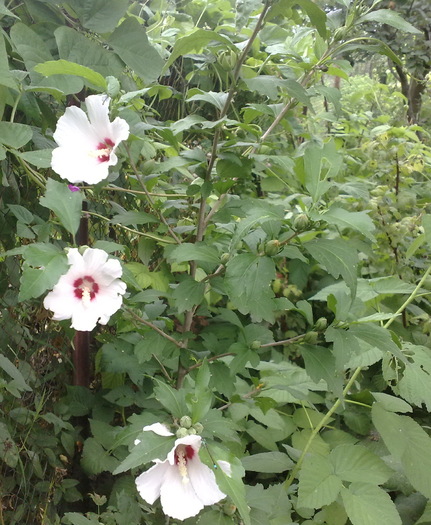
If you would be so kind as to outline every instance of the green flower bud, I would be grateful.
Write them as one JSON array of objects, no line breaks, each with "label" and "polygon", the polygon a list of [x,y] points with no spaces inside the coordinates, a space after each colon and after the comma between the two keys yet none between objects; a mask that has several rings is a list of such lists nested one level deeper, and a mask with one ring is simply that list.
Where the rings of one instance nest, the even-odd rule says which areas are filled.
[{"label": "green flower bud", "polygon": [[237,507],[231,502],[226,502],[223,506],[223,511],[225,515],[229,516],[233,516],[235,513],[237,509]]},{"label": "green flower bud", "polygon": [[204,428],[202,424],[198,422],[194,424],[193,427],[196,431],[197,434],[201,434]]},{"label": "green flower bud", "polygon": [[276,294],[280,293],[280,292],[282,288],[282,283],[281,279],[275,279],[272,283],[272,288],[274,293]]},{"label": "green flower bud", "polygon": [[179,428],[176,432],[176,437],[180,439],[181,438],[183,438],[189,435],[187,429],[182,427],[183,428]]},{"label": "green flower bud", "polygon": [[275,256],[280,250],[280,242],[277,240],[271,240],[266,243],[264,247],[264,251],[267,256]]},{"label": "green flower bud", "polygon": [[179,423],[180,423],[180,426],[186,429],[189,429],[192,425],[192,421],[190,417],[191,416],[184,415],[186,416],[182,416]]},{"label": "green flower bud", "polygon": [[253,350],[258,350],[261,346],[262,345],[261,341],[257,340],[254,340],[250,345],[250,349]]},{"label": "green flower bud", "polygon": [[314,329],[319,332],[322,331],[324,331],[327,327],[328,323],[326,318],[322,317],[315,322]]},{"label": "green flower bud", "polygon": [[300,213],[302,214],[297,215],[294,220],[293,223],[293,227],[295,231],[302,231],[306,230],[309,225],[310,222],[308,216],[304,213]]},{"label": "green flower bud", "polygon": [[196,435],[197,433],[196,429],[192,427],[193,428],[189,428],[187,431],[189,436],[190,435]]},{"label": "green flower bud", "polygon": [[220,260],[221,264],[226,265],[230,258],[230,254],[228,253],[223,253],[220,258]]},{"label": "green flower bud", "polygon": [[316,344],[318,340],[318,333],[315,331],[310,331],[306,333],[303,339],[303,341],[309,344]]}]

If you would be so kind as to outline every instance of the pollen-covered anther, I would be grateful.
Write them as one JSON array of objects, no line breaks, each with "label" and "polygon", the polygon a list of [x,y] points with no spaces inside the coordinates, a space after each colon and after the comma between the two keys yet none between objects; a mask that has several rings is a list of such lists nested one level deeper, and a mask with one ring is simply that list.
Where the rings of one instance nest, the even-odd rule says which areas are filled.
[{"label": "pollen-covered anther", "polygon": [[185,445],[179,445],[176,449],[175,454],[175,458],[176,462],[179,472],[182,477],[182,482],[188,484],[189,480],[187,468],[187,450]]}]

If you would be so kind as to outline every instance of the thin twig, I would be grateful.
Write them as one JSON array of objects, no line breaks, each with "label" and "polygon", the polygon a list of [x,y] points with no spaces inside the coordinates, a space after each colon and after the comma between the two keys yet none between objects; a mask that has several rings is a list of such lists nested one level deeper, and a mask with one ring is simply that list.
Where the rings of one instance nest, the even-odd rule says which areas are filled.
[{"label": "thin twig", "polygon": [[303,338],[304,338],[305,334],[300,334],[300,335],[293,337],[289,339],[279,341],[271,343],[262,344],[260,347],[263,348],[278,346],[283,345],[287,345],[295,342]]},{"label": "thin twig", "polygon": [[167,378],[169,382],[172,382],[172,378],[171,377],[165,368],[163,364],[155,354],[152,354],[152,356],[159,364],[161,368],[163,375]]},{"label": "thin twig", "polygon": [[137,321],[144,325],[149,327],[155,331],[160,335],[171,342],[178,347],[181,348],[183,347],[183,344],[175,339],[159,328],[154,324],[144,319],[128,308],[123,306],[123,309]]},{"label": "thin twig", "polygon": [[180,238],[176,235],[163,215],[157,208],[151,196],[146,187],[144,182],[142,180],[141,175],[138,170],[131,156],[129,147],[125,144],[125,148],[128,154],[131,167],[149,202],[151,206],[158,216],[159,218],[167,228],[170,234],[176,242],[176,243],[181,244],[182,242]]},{"label": "thin twig", "polygon": [[[106,186],[101,188],[101,190],[106,190],[113,191],[122,192],[140,195],[148,195],[156,197],[177,198],[188,198],[187,194],[178,194],[174,193],[170,194],[160,193],[147,192],[138,190],[123,188],[118,187],[114,186]],[[81,186],[80,189],[92,189],[95,187],[90,185],[91,186]]]}]

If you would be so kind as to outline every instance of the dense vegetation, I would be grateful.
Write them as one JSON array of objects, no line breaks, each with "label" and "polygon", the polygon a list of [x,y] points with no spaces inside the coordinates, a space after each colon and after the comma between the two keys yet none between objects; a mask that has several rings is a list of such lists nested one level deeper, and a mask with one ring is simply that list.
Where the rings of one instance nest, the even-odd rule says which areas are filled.
[{"label": "dense vegetation", "polygon": [[[149,503],[138,494],[135,479],[158,459],[165,460],[176,438],[190,440],[172,468],[180,470],[184,485],[167,497],[189,512],[180,492],[189,488],[180,464],[192,459],[191,441],[201,444],[197,461],[207,465],[225,497],[182,522],[191,525],[422,525],[431,524],[431,380],[430,319],[431,169],[429,88],[431,15],[427,0],[376,2],[349,0],[148,0],[140,3],[127,0],[0,1],[0,257],[0,525],[155,525],[180,523],[161,502]],[[69,270],[71,254],[92,254],[91,247],[108,253],[110,271],[121,267],[121,280],[128,286],[120,308],[107,313],[107,323],[82,332],[72,329],[70,319],[52,320],[53,288]],[[111,122],[119,122],[130,131],[115,146],[103,136],[97,148],[100,163],[110,160],[109,176],[92,184],[78,162],[82,140],[60,145],[58,121],[81,108],[88,113],[91,100],[104,101]],[[99,291],[90,273],[70,285],[85,307]],[[162,436],[143,427],[162,422],[174,436]],[[61,177],[60,161],[70,178]]]}]

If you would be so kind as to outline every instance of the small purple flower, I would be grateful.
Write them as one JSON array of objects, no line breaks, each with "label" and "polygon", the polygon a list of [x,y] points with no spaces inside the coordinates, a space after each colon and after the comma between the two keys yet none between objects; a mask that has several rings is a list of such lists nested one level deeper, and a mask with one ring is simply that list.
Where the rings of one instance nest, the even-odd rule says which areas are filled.
[{"label": "small purple flower", "polygon": [[70,184],[69,183],[68,187],[71,192],[75,192],[80,191],[80,188],[74,185]]}]

